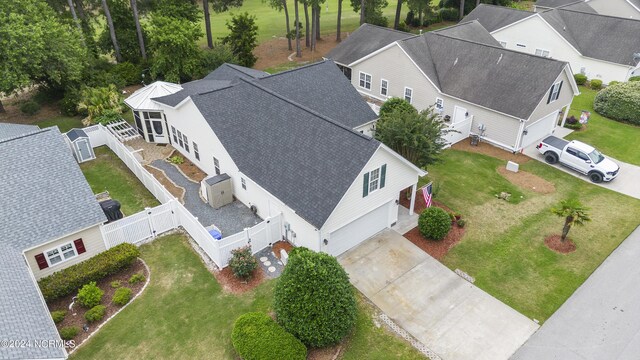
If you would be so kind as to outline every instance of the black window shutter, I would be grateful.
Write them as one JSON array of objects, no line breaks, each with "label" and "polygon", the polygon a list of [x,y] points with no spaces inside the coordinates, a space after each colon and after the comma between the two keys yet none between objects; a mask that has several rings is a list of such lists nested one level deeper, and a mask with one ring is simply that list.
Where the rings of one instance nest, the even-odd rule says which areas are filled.
[{"label": "black window shutter", "polygon": [[563,83],[563,81],[561,81],[557,92],[558,96],[557,94],[557,98],[559,98]]},{"label": "black window shutter", "polygon": [[556,84],[552,85],[551,90],[550,88],[547,104],[549,104],[551,102],[553,94],[553,90],[554,90],[555,85]]},{"label": "black window shutter", "polygon": [[380,189],[384,188],[385,184],[386,176],[386,169],[387,165],[385,164],[381,166],[380,184]]},{"label": "black window shutter", "polygon": [[74,244],[78,253],[78,255],[83,253],[87,251],[86,250],[82,239],[78,239],[74,241]]},{"label": "black window shutter", "polygon": [[363,197],[365,197],[368,195],[369,187],[369,174],[368,172],[364,174],[363,183]]},{"label": "black window shutter", "polygon": [[40,270],[47,268],[48,268],[48,264],[45,257],[43,253],[41,253],[34,256]]}]

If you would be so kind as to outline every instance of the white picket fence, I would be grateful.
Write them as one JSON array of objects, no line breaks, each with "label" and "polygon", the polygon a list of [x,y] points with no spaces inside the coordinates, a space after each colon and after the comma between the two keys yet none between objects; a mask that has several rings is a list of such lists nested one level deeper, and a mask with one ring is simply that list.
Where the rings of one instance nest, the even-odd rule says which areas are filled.
[{"label": "white picket fence", "polygon": [[447,148],[469,137],[470,132],[473,119],[473,115],[468,117],[463,121],[453,124],[449,124],[449,129],[453,130],[445,135],[444,138],[447,144]]},{"label": "white picket fence", "polygon": [[91,141],[93,147],[107,145],[127,166],[145,186],[162,204],[153,208],[148,208],[141,212],[102,226],[103,237],[108,248],[112,247],[124,242],[138,244],[146,240],[152,239],[168,231],[182,227],[217,265],[221,268],[226,267],[231,257],[232,250],[246,245],[250,245],[254,254],[282,238],[282,214],[269,218],[258,224],[233,235],[226,236],[219,240],[214,239],[199,221],[167,190],[160,184],[158,180],[141,165],[130,150],[125,147],[121,142],[102,125],[95,125],[84,129]]}]

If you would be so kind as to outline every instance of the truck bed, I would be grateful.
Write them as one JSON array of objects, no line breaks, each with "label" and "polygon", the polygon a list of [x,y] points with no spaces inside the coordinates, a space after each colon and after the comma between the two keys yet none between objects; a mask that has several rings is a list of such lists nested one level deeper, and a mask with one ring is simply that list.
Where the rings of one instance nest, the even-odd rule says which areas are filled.
[{"label": "truck bed", "polygon": [[569,142],[563,139],[554,136],[550,136],[541,141],[551,147],[552,147],[556,148],[562,151]]}]

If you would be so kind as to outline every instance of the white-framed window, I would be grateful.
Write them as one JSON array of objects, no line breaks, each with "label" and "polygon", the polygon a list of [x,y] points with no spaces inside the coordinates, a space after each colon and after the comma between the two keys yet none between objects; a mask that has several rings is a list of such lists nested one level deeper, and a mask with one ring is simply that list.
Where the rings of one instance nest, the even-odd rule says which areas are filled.
[{"label": "white-framed window", "polygon": [[535,55],[545,57],[549,57],[550,55],[550,51],[538,48],[538,49],[535,50]]},{"label": "white-framed window", "polygon": [[63,262],[77,256],[77,251],[72,241],[48,250],[44,252],[45,257],[49,266],[52,266]]},{"label": "white-framed window", "polygon": [[174,126],[171,126],[173,138],[174,139],[174,143],[178,143],[178,138],[176,132],[176,130]]},{"label": "white-framed window", "polygon": [[197,143],[193,142],[193,145],[194,155],[197,160],[200,160],[199,152]]},{"label": "white-framed window", "polygon": [[214,167],[216,175],[220,175],[221,173],[219,160],[215,157],[213,157]]},{"label": "white-framed window", "polygon": [[244,190],[246,190],[247,189],[246,184],[246,180],[243,178],[241,178],[241,185]]},{"label": "white-framed window", "polygon": [[444,109],[444,100],[441,98],[436,98],[435,107],[436,110],[439,111],[443,111]]},{"label": "white-framed window", "polygon": [[190,151],[188,139],[186,135],[184,134],[182,134],[184,143],[184,147],[185,151],[189,153]]},{"label": "white-framed window", "polygon": [[372,170],[369,174],[369,193],[371,193],[379,189],[380,179],[380,168],[379,168]]},{"label": "white-framed window", "polygon": [[388,94],[388,81],[385,79],[381,79],[381,83],[380,94],[383,96],[387,96]]},{"label": "white-framed window", "polygon": [[177,141],[180,146],[180,147],[184,147],[183,143],[183,139],[182,134],[178,129],[177,131],[177,135],[178,137]]},{"label": "white-framed window", "polygon": [[371,79],[372,79],[371,75],[363,72],[360,72],[359,75],[359,86],[366,89],[370,90],[371,88]]},{"label": "white-framed window", "polygon": [[517,43],[516,45],[517,47],[526,48],[526,45],[521,43]]},{"label": "white-framed window", "polygon": [[404,99],[410,103],[412,103],[412,94],[413,90],[411,88],[407,87],[405,87],[404,90]]},{"label": "white-framed window", "polygon": [[501,41],[499,42],[502,47],[505,48],[507,47],[507,42],[503,41]]},{"label": "white-framed window", "polygon": [[560,90],[562,83],[563,82],[557,82],[552,86],[548,104],[549,103],[552,102],[558,99],[559,98]]}]

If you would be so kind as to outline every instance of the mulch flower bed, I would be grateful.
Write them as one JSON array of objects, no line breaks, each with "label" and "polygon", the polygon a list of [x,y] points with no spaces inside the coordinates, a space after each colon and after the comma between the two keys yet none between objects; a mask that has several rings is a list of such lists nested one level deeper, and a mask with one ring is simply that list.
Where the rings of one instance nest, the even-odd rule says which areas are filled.
[{"label": "mulch flower bed", "polygon": [[[132,300],[137,294],[141,292],[149,276],[147,269],[143,263],[139,258],[128,268],[116,274],[107,277],[96,282],[97,285],[104,293],[100,304],[106,306],[106,312],[103,319],[89,324],[83,316],[88,309],[83,308],[77,301],[69,311],[69,307],[77,293],[74,293],[62,298],[58,299],[47,304],[50,311],[63,310],[67,312],[63,321],[56,325],[58,330],[64,327],[77,327],[80,331],[74,338],[76,347],[83,342],[93,331],[123,307],[112,304],[112,299],[116,289],[111,286],[111,282],[119,280],[122,287],[129,287],[132,291],[131,296]],[[145,275],[145,281],[129,284],[128,281],[131,276],[138,273]],[[88,324],[88,331],[83,330],[84,324]]]},{"label": "mulch flower bed", "polygon": [[207,174],[186,158],[175,149],[174,152],[168,157],[170,158],[174,156],[179,156],[185,160],[182,164],[176,164],[183,174],[193,181],[200,182],[207,177]]},{"label": "mulch flower bed", "polygon": [[233,273],[230,266],[228,266],[219,271],[213,271],[215,277],[223,289],[225,291],[234,294],[241,294],[254,289],[264,281],[265,275],[262,269],[258,266],[249,280],[245,281],[237,278]]},{"label": "mulch flower bed", "polygon": [[176,186],[173,182],[168,179],[164,173],[164,172],[154,167],[146,165],[148,166],[143,166],[175,197],[184,203],[183,199],[185,190],[181,187]]},{"label": "mulch flower bed", "polygon": [[568,254],[576,250],[576,246],[571,239],[567,238],[563,243],[560,235],[552,235],[546,237],[544,242],[547,247],[552,250],[558,253],[563,254]]},{"label": "mulch flower bed", "polygon": [[281,260],[280,254],[280,250],[283,249],[289,254],[294,247],[293,246],[293,245],[286,241],[277,241],[279,242],[275,242],[272,246],[272,250],[277,258]]}]

